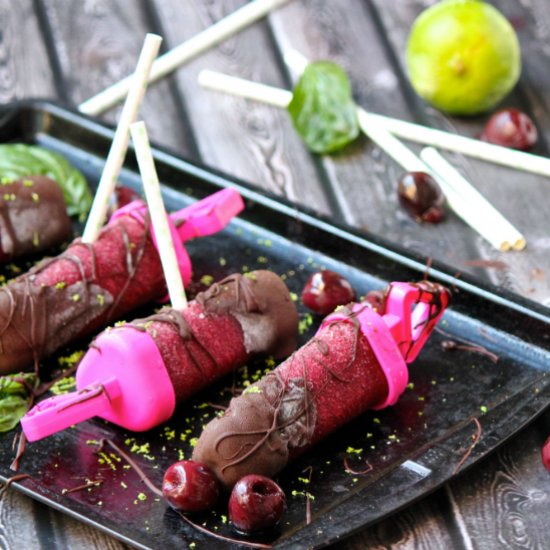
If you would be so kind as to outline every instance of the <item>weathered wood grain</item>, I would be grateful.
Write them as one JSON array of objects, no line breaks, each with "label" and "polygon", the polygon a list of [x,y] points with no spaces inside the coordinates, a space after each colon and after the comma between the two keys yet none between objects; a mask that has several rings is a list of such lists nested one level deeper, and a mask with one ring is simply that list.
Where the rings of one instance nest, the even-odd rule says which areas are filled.
[{"label": "weathered wood grain", "polygon": [[407,509],[344,541],[338,545],[339,550],[380,550],[389,548],[403,550],[428,550],[434,548],[446,549],[450,550],[454,547],[452,527],[446,520],[448,504],[444,498],[431,497],[423,500]]},{"label": "weathered wood grain", "polygon": [[[259,22],[177,71],[176,77],[180,92],[184,99],[203,162],[261,187],[327,214],[335,211],[318,183],[322,178],[314,161],[294,131],[286,112],[203,89],[197,84],[197,76],[200,70],[207,68],[284,87],[285,82],[272,51],[271,39],[265,22]],[[154,2],[168,45],[173,47],[243,5],[243,0],[216,0],[211,2],[163,0]]]},{"label": "weathered wood grain", "polygon": [[0,5],[0,105],[4,105],[15,99],[19,99],[31,97],[55,97],[56,91],[45,46],[42,40],[36,16],[33,10],[33,2],[29,0],[14,3],[9,0],[1,0]]},{"label": "weathered wood grain", "polygon": [[[527,296],[539,302],[548,303],[550,298],[550,289],[547,276],[536,281],[537,274],[548,272],[550,259],[548,253],[546,209],[540,205],[548,205],[548,179],[508,169],[460,156],[453,155],[453,162],[510,221],[524,232],[529,248],[524,252],[500,253],[495,251],[479,239],[477,243],[481,258],[504,262],[506,268],[502,270],[487,270],[486,274],[492,282]],[[429,3],[419,0],[409,0],[405,2],[385,2],[381,0],[368,0],[367,4],[372,6],[371,12],[379,18],[387,41],[398,62],[397,66],[402,75],[406,74],[404,59],[407,38],[411,25],[415,18]],[[409,102],[419,121],[432,126],[471,136],[478,135],[487,117],[464,118],[448,117],[425,104],[413,91],[402,76],[403,88],[408,94]],[[505,99],[501,106],[517,105],[526,109],[523,91],[523,79],[515,92]],[[550,120],[541,111],[539,123],[545,127],[549,125]],[[539,89],[539,93],[547,95],[550,88],[545,88],[544,81]],[[460,269],[460,261],[468,259],[458,256],[456,266]],[[546,143],[539,148],[546,151]]]},{"label": "weathered wood grain", "polygon": [[540,459],[540,451],[550,431],[550,415],[547,414],[533,426],[520,434],[488,460],[481,463],[475,470],[475,475],[461,476],[449,485],[462,515],[464,524],[471,541],[475,541],[475,548],[519,548],[542,549],[548,547],[548,538],[545,527],[550,499],[550,486],[548,482],[548,473],[544,468]]},{"label": "weathered wood grain", "polygon": [[[43,0],[43,5],[51,28],[58,58],[65,77],[68,94],[72,101],[76,105],[133,72],[146,33],[152,30],[150,22],[146,20],[140,3],[115,0],[92,0],[84,2],[67,2],[63,0]],[[181,155],[192,158],[195,150],[192,138],[187,132],[177,101],[172,94],[169,82],[162,81],[147,90],[140,112],[141,118],[146,122],[151,139],[155,143],[169,147]],[[120,107],[102,116],[104,120],[114,124],[118,118]]]}]

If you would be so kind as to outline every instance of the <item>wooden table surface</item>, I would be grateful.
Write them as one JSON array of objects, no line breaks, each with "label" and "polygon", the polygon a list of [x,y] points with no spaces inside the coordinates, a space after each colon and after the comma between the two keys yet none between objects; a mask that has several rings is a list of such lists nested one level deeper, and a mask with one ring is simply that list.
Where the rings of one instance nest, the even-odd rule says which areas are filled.
[{"label": "wooden table surface", "polygon": [[[405,215],[398,205],[394,188],[401,169],[366,138],[336,157],[312,156],[303,146],[284,111],[203,90],[197,84],[197,72],[206,67],[281,87],[289,84],[280,51],[291,45],[313,59],[328,58],[341,64],[350,75],[357,102],[370,110],[475,137],[486,118],[467,119],[447,118],[417,98],[406,80],[403,63],[405,43],[412,21],[432,0],[292,0],[288,5],[184,67],[149,90],[141,111],[154,141],[181,156],[207,164],[343,221],[387,238],[453,267],[550,306],[550,234],[548,227],[550,180],[453,155],[452,160],[526,236],[529,247],[523,252],[498,253],[454,216],[438,227],[420,226]],[[46,97],[74,106],[132,71],[146,31],[157,32],[164,37],[163,48],[170,49],[244,4],[242,0],[0,0],[0,101],[5,104],[17,98]],[[340,549],[391,548],[483,549],[500,548],[548,548],[547,521],[550,496],[550,479],[540,462],[540,450],[550,431],[550,413],[546,413],[491,456],[417,504],[337,545]],[[537,153],[548,154],[550,127],[550,16],[547,0],[496,0],[492,1],[516,26],[522,46],[523,70],[520,83],[503,104],[518,106],[533,116],[541,133]],[[0,548],[125,548],[122,543],[86,525],[55,512],[10,489],[0,498]],[[113,124],[120,110],[114,109],[101,118]]]}]

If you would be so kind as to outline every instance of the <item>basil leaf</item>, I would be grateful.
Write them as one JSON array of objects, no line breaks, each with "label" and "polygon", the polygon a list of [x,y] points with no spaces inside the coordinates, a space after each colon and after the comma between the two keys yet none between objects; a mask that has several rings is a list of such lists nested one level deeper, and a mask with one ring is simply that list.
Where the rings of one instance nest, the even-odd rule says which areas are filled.
[{"label": "basil leaf", "polygon": [[23,144],[1,144],[0,149],[0,177],[14,179],[32,175],[44,175],[56,181],[62,189],[69,216],[78,215],[83,220],[91,207],[93,196],[82,173],[71,165],[67,160],[60,155],[41,147]]},{"label": "basil leaf", "polygon": [[356,108],[351,93],[351,86],[345,72],[337,65],[330,62],[323,61],[309,64],[302,75],[293,92],[293,96],[288,108],[291,117],[296,129],[310,150],[317,153],[330,153],[342,148],[356,138],[359,133],[359,127]]},{"label": "basil leaf", "polygon": [[25,415],[29,408],[31,396],[29,389],[36,387],[38,380],[35,374],[17,374],[0,377],[0,432],[7,432],[17,426],[21,418]]}]

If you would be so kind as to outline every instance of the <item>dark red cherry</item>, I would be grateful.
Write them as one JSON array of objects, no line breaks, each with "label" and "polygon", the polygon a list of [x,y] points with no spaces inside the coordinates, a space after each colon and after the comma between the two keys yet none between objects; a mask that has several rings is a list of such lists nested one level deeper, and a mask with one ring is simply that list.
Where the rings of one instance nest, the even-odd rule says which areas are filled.
[{"label": "dark red cherry", "polygon": [[407,172],[399,179],[397,190],[399,202],[406,211],[410,215],[418,222],[439,223],[443,220],[445,214],[444,209],[445,198],[439,186],[433,177],[427,173],[423,172]]},{"label": "dark red cherry", "polygon": [[366,303],[371,309],[375,310],[378,314],[383,315],[385,312],[385,304],[386,296],[384,292],[380,290],[372,290],[367,293],[363,300],[363,303]]},{"label": "dark red cherry", "polygon": [[162,485],[162,491],[165,498],[173,508],[186,512],[196,512],[206,510],[212,507],[216,502],[219,495],[219,484],[214,475],[206,465],[196,462],[187,460],[174,463],[166,470]]},{"label": "dark red cherry", "polygon": [[282,516],[285,506],[285,495],[281,488],[271,479],[263,476],[250,474],[240,479],[233,488],[229,501],[229,518],[236,530],[245,533],[263,531],[276,525]]},{"label": "dark red cherry", "polygon": [[542,454],[542,460],[543,464],[548,471],[550,472],[550,436],[546,441],[542,449],[541,456]]},{"label": "dark red cherry", "polygon": [[482,140],[498,145],[515,149],[524,150],[529,150],[536,144],[538,137],[537,128],[529,116],[517,109],[512,108],[499,111],[493,114],[485,126],[481,136]]},{"label": "dark red cherry", "polygon": [[322,270],[322,271],[314,273],[309,277],[303,289],[301,298],[304,305],[319,314],[326,315],[334,311],[335,308],[340,305],[345,305],[355,300],[355,293],[350,283],[342,276],[330,270]]},{"label": "dark red cherry", "polygon": [[116,185],[115,191],[111,197],[109,204],[109,217],[116,210],[125,206],[131,202],[135,200],[141,199],[140,195],[132,189],[128,187],[120,185]]}]

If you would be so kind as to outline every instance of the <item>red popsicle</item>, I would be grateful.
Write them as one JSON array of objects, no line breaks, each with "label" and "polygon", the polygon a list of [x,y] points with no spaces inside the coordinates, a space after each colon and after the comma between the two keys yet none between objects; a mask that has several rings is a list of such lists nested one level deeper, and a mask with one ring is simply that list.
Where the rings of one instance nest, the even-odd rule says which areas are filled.
[{"label": "red popsicle", "polygon": [[273,371],[232,400],[224,415],[213,420],[206,426],[194,450],[193,460],[208,465],[224,485],[230,489],[243,475],[254,474],[272,476],[279,472],[290,460],[366,410],[394,404],[406,386],[408,378],[406,363],[414,359],[448,303],[448,293],[442,286],[426,282],[415,284],[393,283],[387,292],[384,315],[375,312],[365,303],[345,307],[327,318],[314,338]]},{"label": "red popsicle", "polygon": [[[36,368],[38,361],[75,339],[94,332],[112,320],[141,305],[163,297],[167,293],[160,261],[142,203],[127,205],[102,231],[94,245],[83,243],[77,238],[61,256],[44,260],[30,271],[0,289],[0,375],[25,369],[34,362]],[[182,275],[187,283],[190,273],[190,261],[183,248],[182,241],[219,230],[243,208],[242,198],[233,190],[226,189],[171,215],[172,225],[180,252]]]},{"label": "red popsicle", "polygon": [[231,275],[200,294],[182,311],[167,307],[155,315],[104,331],[94,341],[78,367],[76,378],[78,391],[48,399],[40,403],[22,419],[22,426],[29,440],[36,440],[96,415],[134,431],[150,429],[171,417],[176,405],[220,377],[243,365],[254,355],[266,354],[281,358],[295,350],[298,316],[287,287],[277,275],[268,271],[255,271],[244,276],[239,274]]}]

